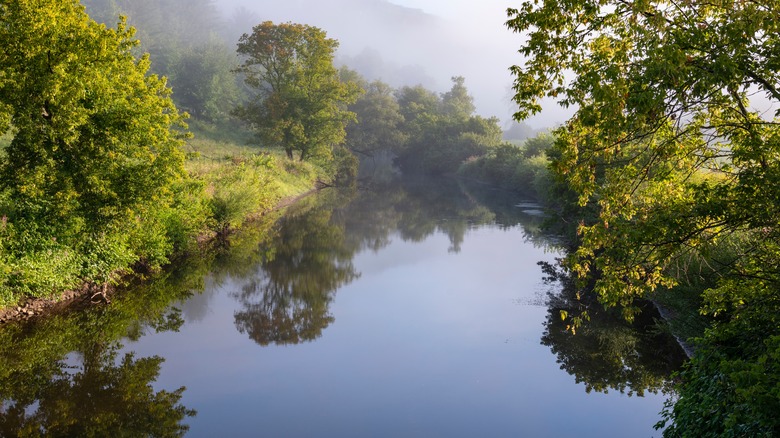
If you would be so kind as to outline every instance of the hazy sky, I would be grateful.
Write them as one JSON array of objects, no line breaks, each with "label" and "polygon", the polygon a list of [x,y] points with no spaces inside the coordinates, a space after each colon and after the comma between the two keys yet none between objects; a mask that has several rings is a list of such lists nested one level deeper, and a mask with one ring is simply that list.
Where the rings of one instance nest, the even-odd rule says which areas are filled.
[{"label": "hazy sky", "polygon": [[509,89],[512,79],[507,69],[513,64],[519,62],[517,51],[521,42],[520,37],[514,34],[505,27],[506,9],[513,4],[505,0],[387,0],[392,3],[411,8],[419,9],[429,14],[440,17],[455,26],[461,33],[464,43],[472,43],[467,53],[474,58],[462,60],[462,71],[452,72],[466,77],[466,84],[475,96],[478,111],[488,116],[494,115],[507,121],[514,109],[509,100]]},{"label": "hazy sky", "polygon": [[387,0],[391,3],[412,8],[420,9],[427,13],[456,21],[479,20],[477,21],[490,20],[500,23],[504,22],[506,16],[505,12],[507,8],[511,6],[512,2],[501,0],[482,0],[478,1],[470,0]]},{"label": "hazy sky", "polygon": [[[241,5],[253,11],[263,20],[300,22],[321,27],[332,37],[340,41],[339,57],[347,60],[370,51],[374,57],[381,56],[383,62],[375,72],[379,79],[392,83],[398,72],[423,72],[429,80],[419,80],[427,87],[439,92],[447,91],[451,85],[450,77],[463,76],[481,115],[498,117],[505,123],[510,120],[516,106],[509,100],[512,78],[508,70],[510,66],[522,62],[517,51],[522,44],[522,38],[505,27],[507,7],[520,5],[521,0],[221,0],[216,3],[228,9]],[[533,127],[548,127],[561,123],[566,116],[551,104],[544,114],[528,121]],[[387,3],[418,10],[414,13],[400,14],[381,5]]]}]

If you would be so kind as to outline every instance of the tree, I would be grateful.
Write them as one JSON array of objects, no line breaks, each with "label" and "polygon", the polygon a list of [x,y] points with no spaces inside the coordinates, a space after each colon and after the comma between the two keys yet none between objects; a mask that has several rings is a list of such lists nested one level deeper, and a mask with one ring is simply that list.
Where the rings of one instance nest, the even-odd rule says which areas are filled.
[{"label": "tree", "polygon": [[[597,216],[579,226],[579,249],[568,258],[569,267],[583,279],[595,279],[595,290],[604,304],[622,306],[626,318],[634,315],[633,301],[663,286],[672,287],[684,280],[687,260],[702,260],[706,268],[697,274],[715,279],[715,285],[705,292],[703,311],[720,319],[705,338],[705,345],[718,345],[713,361],[695,357],[683,383],[679,407],[666,413],[673,424],[667,435],[771,434],[780,431],[779,420],[766,415],[765,406],[778,406],[776,365],[780,352],[776,340],[780,330],[775,318],[780,308],[780,183],[780,128],[777,117],[752,107],[760,98],[776,105],[780,100],[780,36],[776,2],[767,0],[668,3],[656,1],[634,2],[577,0],[565,3],[547,0],[509,10],[508,27],[529,37],[520,52],[526,57],[525,65],[513,67],[519,120],[540,110],[540,98],[551,97],[578,111],[557,133],[555,170],[578,195],[580,205],[597,206]],[[697,384],[722,395],[691,402]],[[748,368],[773,370],[763,383],[751,377]],[[698,402],[702,412],[718,411],[718,416],[704,421],[691,410]]]},{"label": "tree", "polygon": [[182,52],[195,47],[207,45],[218,34],[222,31],[225,25],[220,12],[212,0],[86,0],[82,1],[91,17],[101,23],[111,26],[115,25],[120,14],[127,17],[127,22],[137,30],[137,35],[141,42],[141,49],[149,54],[153,62],[152,71],[161,75],[172,76],[178,58]]},{"label": "tree", "polygon": [[226,120],[238,102],[240,97],[238,82],[232,70],[235,66],[236,62],[234,53],[220,40],[215,38],[199,46],[183,50],[171,67],[171,81],[177,106],[189,112],[193,117],[214,122]]},{"label": "tree", "polygon": [[[174,129],[184,124],[172,101],[164,79],[148,73],[150,62],[146,56],[137,59],[132,52],[137,43],[130,28],[121,20],[115,30],[91,21],[78,1],[43,2],[31,0],[5,1],[0,9],[0,38],[4,46],[0,58],[0,132],[14,128],[14,137],[0,161],[0,212],[5,219],[2,229],[4,251],[19,262],[11,262],[11,281],[21,288],[36,279],[14,278],[27,265],[52,266],[71,282],[76,274],[105,283],[112,272],[133,263],[139,256],[133,248],[133,230],[150,229],[145,223],[160,207],[169,204],[170,184],[184,174],[180,137]],[[0,268],[0,286],[3,282],[4,270]],[[38,292],[51,293],[47,285]]]},{"label": "tree", "polygon": [[172,97],[179,108],[185,110],[196,119],[212,122],[224,122],[240,99],[239,81],[232,72],[238,62],[232,47],[238,36],[231,40],[221,35],[225,32],[226,23],[212,0],[82,0],[90,17],[109,26],[114,26],[121,15],[126,16],[129,24],[136,28],[141,43],[140,50],[149,53],[152,61],[151,72],[167,76],[174,91]]},{"label": "tree", "polygon": [[474,107],[462,77],[452,77],[453,84],[449,92],[438,95],[420,86],[400,88],[396,95],[404,121],[401,129],[410,139],[395,150],[398,155],[396,162],[402,170],[441,174],[455,172],[462,163],[469,158],[483,155],[491,148],[501,143],[501,132],[497,118],[485,118],[473,115]]},{"label": "tree", "polygon": [[350,108],[356,115],[357,121],[347,126],[347,146],[351,150],[369,156],[380,151],[388,151],[397,149],[408,140],[401,127],[404,120],[398,103],[394,97],[392,87],[378,80],[366,85],[364,94]]},{"label": "tree", "polygon": [[475,109],[472,96],[468,94],[468,90],[465,86],[465,78],[461,76],[456,77],[451,77],[453,84],[450,90],[442,95],[442,108],[445,115],[458,119],[466,120],[474,113]]},{"label": "tree", "polygon": [[251,125],[256,131],[259,138],[268,145],[281,146],[291,159],[297,150],[300,160],[312,158],[330,158],[332,146],[340,144],[345,140],[345,124],[354,118],[354,114],[344,108],[355,101],[359,93],[358,85],[351,83],[342,83],[333,64],[333,56],[339,42],[327,37],[325,32],[313,26],[289,23],[277,24],[267,21],[254,27],[252,34],[244,34],[239,41],[238,52],[245,59],[236,71],[244,75],[247,85],[259,92],[252,101],[238,108],[237,115]]}]

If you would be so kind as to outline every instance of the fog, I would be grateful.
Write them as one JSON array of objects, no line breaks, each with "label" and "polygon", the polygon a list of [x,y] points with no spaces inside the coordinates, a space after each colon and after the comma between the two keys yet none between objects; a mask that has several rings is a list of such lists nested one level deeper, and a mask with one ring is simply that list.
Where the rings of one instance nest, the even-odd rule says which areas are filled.
[{"label": "fog", "polygon": [[[251,26],[265,20],[303,23],[319,27],[341,43],[336,62],[353,68],[369,79],[380,79],[395,87],[421,84],[430,89],[441,92],[448,90],[453,76],[463,76],[472,95],[479,115],[499,117],[506,126],[515,108],[510,99],[512,78],[508,70],[511,65],[522,61],[517,51],[522,43],[521,37],[505,28],[506,10],[512,4],[502,0],[333,0],[222,0],[216,3],[228,19],[236,38],[242,33],[251,31]],[[544,113],[526,122],[537,128],[553,126],[565,120],[565,113],[552,105],[546,105]]]}]

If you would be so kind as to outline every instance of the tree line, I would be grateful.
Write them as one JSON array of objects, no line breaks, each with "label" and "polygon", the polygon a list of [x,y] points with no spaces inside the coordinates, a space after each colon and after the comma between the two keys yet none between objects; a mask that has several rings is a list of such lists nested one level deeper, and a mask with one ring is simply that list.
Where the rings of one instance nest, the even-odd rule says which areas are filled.
[{"label": "tree line", "polygon": [[[234,30],[209,1],[168,0],[151,2],[112,0],[59,1],[50,11],[34,0],[15,0],[0,7],[0,35],[9,48],[0,55],[3,77],[0,83],[0,172],[4,176],[0,188],[0,302],[7,306],[28,297],[50,297],[85,284],[98,298],[131,271],[155,271],[177,255],[193,250],[203,235],[225,234],[241,224],[246,218],[314,184],[345,185],[355,180],[359,158],[389,153],[404,172],[455,173],[465,161],[476,159],[503,144],[497,119],[477,116],[463,77],[453,77],[450,90],[441,94],[416,85],[394,89],[379,81],[369,82],[353,71],[333,66],[337,43],[321,29],[303,24],[260,22],[232,43],[227,42]],[[251,133],[248,152],[213,163],[197,159],[202,152],[186,154],[193,137],[214,129]]]}]

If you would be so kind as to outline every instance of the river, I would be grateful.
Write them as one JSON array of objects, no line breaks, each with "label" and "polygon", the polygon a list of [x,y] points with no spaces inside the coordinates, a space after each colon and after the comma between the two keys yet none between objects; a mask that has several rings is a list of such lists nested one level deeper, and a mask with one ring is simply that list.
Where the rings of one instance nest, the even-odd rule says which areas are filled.
[{"label": "river", "polygon": [[368,190],[324,191],[246,229],[223,248],[183,262],[177,268],[117,296],[111,305],[58,314],[37,322],[0,327],[0,437],[43,431],[56,435],[141,435],[325,437],[644,437],[661,435],[653,427],[668,395],[663,392],[671,372],[679,367],[684,355],[650,311],[631,325],[605,311],[594,311],[592,321],[572,336],[559,314],[583,306],[560,283],[546,281],[538,262],[554,263],[561,253],[555,238],[543,234],[538,207],[512,195],[448,181],[382,184]]}]

